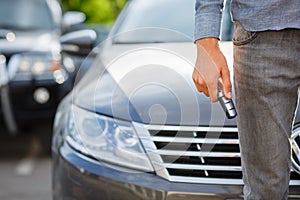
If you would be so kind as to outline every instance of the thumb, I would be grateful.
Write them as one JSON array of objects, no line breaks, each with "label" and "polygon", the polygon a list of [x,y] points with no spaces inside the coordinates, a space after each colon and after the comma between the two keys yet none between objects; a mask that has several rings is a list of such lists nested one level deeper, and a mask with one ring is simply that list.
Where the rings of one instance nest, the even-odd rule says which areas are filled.
[{"label": "thumb", "polygon": [[228,67],[225,68],[224,67],[221,73],[223,85],[223,90],[224,94],[227,99],[231,99],[232,97],[232,85],[230,79],[230,73]]}]

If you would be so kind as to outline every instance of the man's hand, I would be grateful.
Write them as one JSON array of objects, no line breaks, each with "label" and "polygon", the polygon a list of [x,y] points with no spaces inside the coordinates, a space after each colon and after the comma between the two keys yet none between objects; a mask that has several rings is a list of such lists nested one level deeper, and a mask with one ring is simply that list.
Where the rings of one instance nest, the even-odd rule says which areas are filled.
[{"label": "man's hand", "polygon": [[218,100],[217,93],[218,93],[217,86],[220,77],[223,83],[223,90],[226,98],[231,99],[232,97],[230,75],[226,60],[224,56],[219,47],[219,40],[216,38],[205,38],[196,41],[197,49],[197,58],[194,69],[192,77],[196,87],[199,92],[203,92],[206,96],[210,97],[211,102],[215,102]]}]

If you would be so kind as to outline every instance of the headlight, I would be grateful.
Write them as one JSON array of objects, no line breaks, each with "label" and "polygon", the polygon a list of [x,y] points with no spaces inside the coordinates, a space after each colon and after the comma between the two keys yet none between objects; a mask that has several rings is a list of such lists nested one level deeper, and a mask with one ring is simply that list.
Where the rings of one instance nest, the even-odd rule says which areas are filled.
[{"label": "headlight", "polygon": [[292,150],[292,159],[291,157],[292,162],[292,166],[295,172],[298,172],[296,173],[300,174],[300,127],[298,126],[294,128],[292,135],[290,139]]},{"label": "headlight", "polygon": [[82,153],[102,161],[120,166],[149,172],[150,171],[154,171],[147,155],[144,150],[136,133],[131,123],[96,114],[77,107],[73,105],[71,114],[70,114],[66,129],[67,135],[66,140],[73,148]]},{"label": "headlight", "polygon": [[[56,78],[53,74],[58,71],[60,73],[64,70],[61,70],[61,66],[60,59],[55,58],[50,54],[36,53],[32,52],[34,53],[28,53],[13,55],[8,64],[9,73],[10,79],[23,79],[27,77],[31,77],[32,75],[36,77],[36,79],[47,79],[51,78],[56,80]],[[62,82],[60,76],[58,83],[61,84]],[[62,75],[66,76],[66,72]]]}]

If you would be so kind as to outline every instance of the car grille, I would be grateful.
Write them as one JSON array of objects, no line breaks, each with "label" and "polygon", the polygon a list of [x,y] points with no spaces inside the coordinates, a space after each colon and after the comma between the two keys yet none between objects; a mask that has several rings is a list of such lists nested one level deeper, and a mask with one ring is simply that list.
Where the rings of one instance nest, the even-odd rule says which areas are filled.
[{"label": "car grille", "polygon": [[[144,125],[135,123],[135,126],[148,155],[158,175],[170,181],[179,182],[217,184],[228,184],[243,185],[242,172],[239,147],[237,128],[225,127],[189,127]],[[290,185],[300,185],[300,175],[292,171]]]}]

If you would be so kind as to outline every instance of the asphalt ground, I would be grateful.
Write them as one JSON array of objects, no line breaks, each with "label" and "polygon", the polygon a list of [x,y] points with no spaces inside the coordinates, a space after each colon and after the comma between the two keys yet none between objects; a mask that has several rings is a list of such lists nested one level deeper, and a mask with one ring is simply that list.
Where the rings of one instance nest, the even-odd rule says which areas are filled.
[{"label": "asphalt ground", "polygon": [[51,138],[52,131],[51,130],[51,123],[47,124],[43,124],[33,129],[27,130],[15,135],[9,134],[4,128],[2,124],[0,127],[0,200],[48,200],[52,199],[51,192],[51,156],[50,152]]}]

